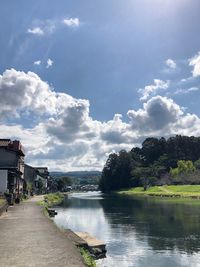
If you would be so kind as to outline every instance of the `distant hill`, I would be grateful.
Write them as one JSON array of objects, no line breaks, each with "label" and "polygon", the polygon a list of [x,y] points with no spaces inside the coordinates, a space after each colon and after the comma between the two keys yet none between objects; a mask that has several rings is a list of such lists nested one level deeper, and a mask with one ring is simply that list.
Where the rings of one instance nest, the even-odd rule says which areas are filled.
[{"label": "distant hill", "polygon": [[71,178],[73,184],[80,185],[89,185],[87,184],[97,185],[99,184],[99,180],[101,176],[101,172],[99,171],[73,171],[71,172],[50,172],[50,174],[53,178],[57,180],[58,179],[61,177],[66,176]]},{"label": "distant hill", "polygon": [[80,171],[64,172],[58,172],[54,171],[56,172],[50,172],[50,175],[54,177],[68,176],[69,177],[74,178],[72,177],[77,178],[89,178],[97,176],[101,176],[101,172],[99,171]]}]

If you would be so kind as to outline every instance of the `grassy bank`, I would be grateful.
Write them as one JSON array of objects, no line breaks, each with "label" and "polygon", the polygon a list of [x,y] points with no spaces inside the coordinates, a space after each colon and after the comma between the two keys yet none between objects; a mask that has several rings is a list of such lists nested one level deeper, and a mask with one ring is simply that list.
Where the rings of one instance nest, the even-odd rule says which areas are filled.
[{"label": "grassy bank", "polygon": [[89,267],[96,267],[96,264],[93,258],[92,258],[87,250],[83,248],[82,249],[81,247],[80,252],[84,260],[85,264]]},{"label": "grassy bank", "polygon": [[144,187],[138,187],[125,190],[122,190],[118,192],[119,194],[136,195],[152,196],[169,197],[178,197],[191,198],[200,199],[200,185],[173,185],[169,186],[165,185],[166,186],[155,186],[148,188],[145,192],[143,188]]},{"label": "grassy bank", "polygon": [[1,199],[0,197],[0,207],[4,205],[5,203],[6,205],[6,200],[5,199]]},{"label": "grassy bank", "polygon": [[44,196],[44,200],[39,202],[39,204],[45,207],[46,208],[52,207],[58,205],[62,202],[64,198],[64,194],[58,192],[56,193],[51,193]]}]

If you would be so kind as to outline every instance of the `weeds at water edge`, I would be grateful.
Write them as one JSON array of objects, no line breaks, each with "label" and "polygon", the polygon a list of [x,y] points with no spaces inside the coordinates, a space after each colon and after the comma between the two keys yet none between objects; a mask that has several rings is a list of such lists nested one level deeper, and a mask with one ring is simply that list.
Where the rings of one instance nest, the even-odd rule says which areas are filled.
[{"label": "weeds at water edge", "polygon": [[89,267],[96,267],[96,264],[93,258],[92,258],[87,250],[83,248],[80,248],[80,252],[83,257],[85,264]]}]

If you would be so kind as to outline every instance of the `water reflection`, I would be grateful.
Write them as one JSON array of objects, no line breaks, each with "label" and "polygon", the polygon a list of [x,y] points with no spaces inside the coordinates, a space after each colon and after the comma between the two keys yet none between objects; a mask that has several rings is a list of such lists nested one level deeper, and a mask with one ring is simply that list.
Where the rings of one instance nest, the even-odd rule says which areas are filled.
[{"label": "water reflection", "polygon": [[65,199],[63,206],[58,209],[58,214],[55,218],[55,222],[61,227],[66,228],[70,228],[75,231],[86,231],[106,242],[108,251],[106,259],[99,261],[99,266],[106,266],[110,267],[114,266],[125,267],[140,266],[144,267],[149,266],[194,266],[200,266],[199,252],[200,248],[200,205],[195,202],[187,204],[168,201],[159,201],[153,198],[134,198],[119,196],[102,196],[99,194],[74,194]]}]

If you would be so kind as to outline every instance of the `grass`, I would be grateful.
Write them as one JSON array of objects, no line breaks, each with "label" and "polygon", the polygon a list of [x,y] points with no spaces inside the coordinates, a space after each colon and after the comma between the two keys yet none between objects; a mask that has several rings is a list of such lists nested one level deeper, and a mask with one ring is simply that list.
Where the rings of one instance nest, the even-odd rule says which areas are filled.
[{"label": "grass", "polygon": [[6,204],[6,200],[4,199],[0,199],[0,206],[4,206],[2,205]]},{"label": "grass", "polygon": [[184,197],[200,199],[200,185],[172,185],[168,186],[167,185],[163,186],[155,186],[148,188],[145,192],[143,188],[144,187],[139,187],[133,188],[126,190],[122,190],[118,192],[119,194],[138,195],[156,196],[169,197]]},{"label": "grass", "polygon": [[65,196],[61,193],[57,192],[58,193],[51,193],[44,196],[44,200],[38,202],[38,204],[44,206],[46,208],[52,207],[58,205],[63,201],[64,197]]},{"label": "grass", "polygon": [[92,258],[87,250],[83,248],[80,248],[80,252],[83,257],[85,264],[89,267],[96,267],[96,264],[93,258]]}]

